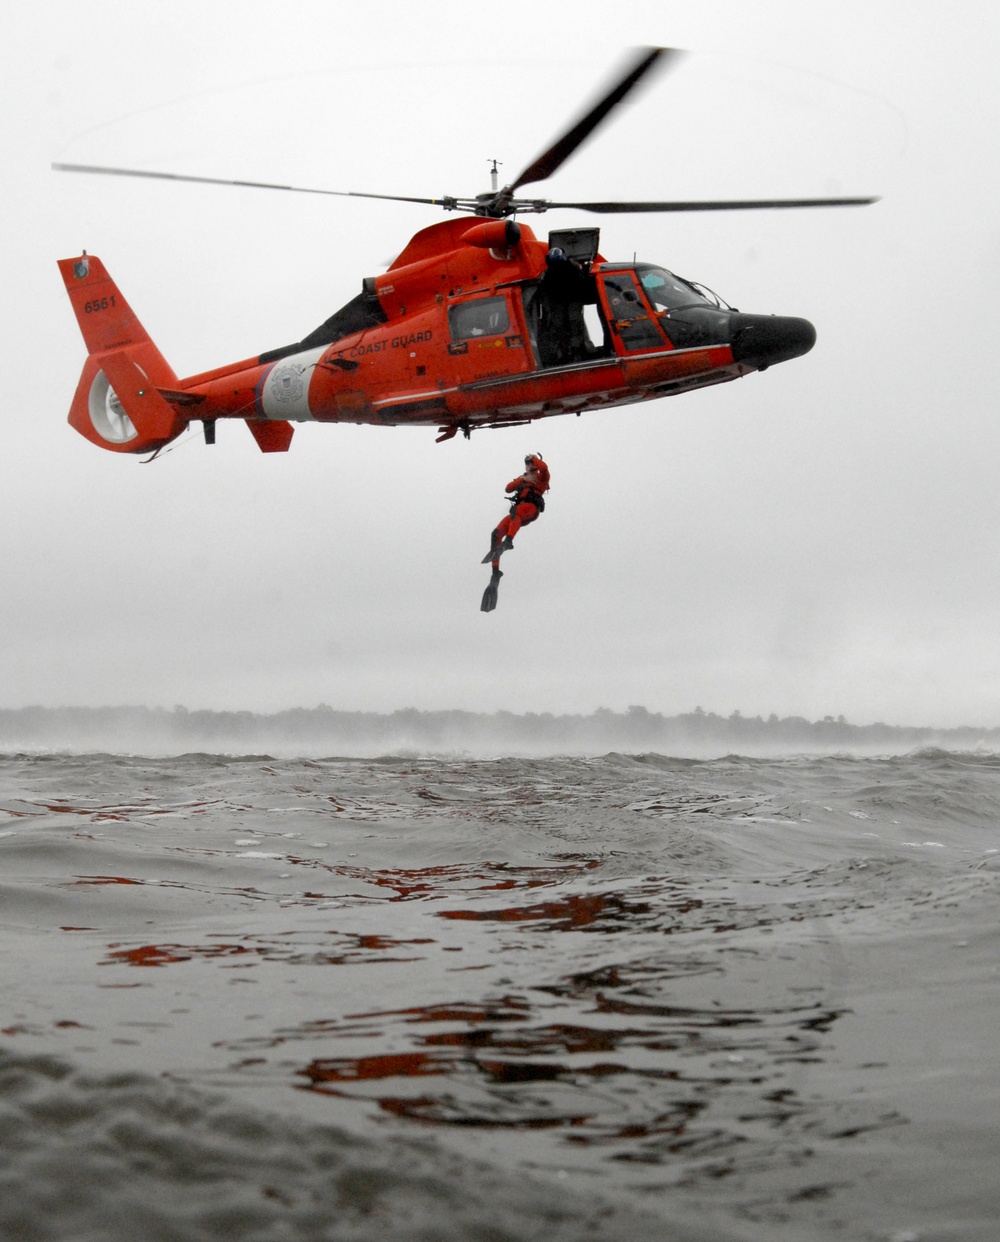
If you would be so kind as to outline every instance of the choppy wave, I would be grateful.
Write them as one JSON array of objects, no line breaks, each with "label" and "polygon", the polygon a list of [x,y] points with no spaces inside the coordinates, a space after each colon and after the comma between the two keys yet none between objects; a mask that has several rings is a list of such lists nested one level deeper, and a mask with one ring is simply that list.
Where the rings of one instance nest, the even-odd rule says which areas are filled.
[{"label": "choppy wave", "polygon": [[814,1236],[992,1236],[997,1204],[990,1167],[996,1123],[989,1103],[995,1054],[1000,755],[927,749],[904,756],[678,759],[651,752],[586,759],[284,759],[191,754],[170,758],[10,755],[0,759],[0,916],[5,942],[0,1038],[3,1180],[0,1234],[14,1238],[586,1237],[767,1238]]},{"label": "choppy wave", "polygon": [[[658,1225],[653,1217],[623,1208],[609,1211],[606,1204],[568,1188],[510,1176],[487,1165],[395,1138],[377,1144],[328,1126],[306,1125],[283,1116],[249,1110],[222,1096],[194,1091],[141,1074],[84,1075],[48,1057],[21,1057],[0,1051],[0,1231],[5,1239],[107,1239],[198,1242],[220,1239],[272,1242],[276,1239],[445,1239],[542,1237],[568,1242],[584,1236],[626,1239],[646,1235]],[[693,1241],[707,1237],[700,1229],[680,1227],[676,1236]]]}]

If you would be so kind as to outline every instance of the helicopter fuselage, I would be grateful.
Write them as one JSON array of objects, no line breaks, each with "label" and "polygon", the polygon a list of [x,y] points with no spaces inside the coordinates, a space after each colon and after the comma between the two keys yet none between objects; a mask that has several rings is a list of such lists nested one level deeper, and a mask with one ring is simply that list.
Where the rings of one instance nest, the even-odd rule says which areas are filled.
[{"label": "helicopter fuselage", "polygon": [[599,254],[597,229],[560,230],[541,243],[527,226],[504,219],[476,223],[459,216],[418,232],[384,275],[364,280],[361,294],[300,342],[180,381],[171,373],[97,259],[61,261],[61,268],[91,354],[70,414],[70,423],[90,441],[113,451],[144,452],[158,449],[200,419],[211,443],[217,420],[245,419],[263,451],[287,450],[295,422],[433,426],[442,440],[480,427],[517,425],[555,415],[623,406],[732,380],[808,352],[816,337],[811,324],[800,318],[739,314],[701,287],[651,263],[610,263]]}]

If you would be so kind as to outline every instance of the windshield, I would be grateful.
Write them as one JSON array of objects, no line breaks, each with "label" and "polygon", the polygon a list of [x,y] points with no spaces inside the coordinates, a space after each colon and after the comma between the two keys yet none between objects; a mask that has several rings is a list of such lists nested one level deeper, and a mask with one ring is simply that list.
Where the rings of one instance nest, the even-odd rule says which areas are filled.
[{"label": "windshield", "polygon": [[656,313],[697,305],[707,305],[719,308],[726,305],[719,297],[703,287],[676,275],[662,268],[645,264],[638,264],[636,270],[643,288]]}]

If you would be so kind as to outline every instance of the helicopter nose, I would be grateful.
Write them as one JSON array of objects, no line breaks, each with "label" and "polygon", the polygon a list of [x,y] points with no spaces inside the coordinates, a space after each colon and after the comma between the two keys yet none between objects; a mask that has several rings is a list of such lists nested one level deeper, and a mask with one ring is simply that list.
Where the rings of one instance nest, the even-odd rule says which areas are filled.
[{"label": "helicopter nose", "polygon": [[803,318],[734,313],[730,317],[731,348],[734,360],[762,370],[769,366],[807,353],[814,345],[816,338],[815,327]]}]

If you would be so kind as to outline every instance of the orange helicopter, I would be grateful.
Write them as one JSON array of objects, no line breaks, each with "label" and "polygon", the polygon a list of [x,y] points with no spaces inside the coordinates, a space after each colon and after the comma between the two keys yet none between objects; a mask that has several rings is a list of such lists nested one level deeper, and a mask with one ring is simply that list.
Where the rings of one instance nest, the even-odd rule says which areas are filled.
[{"label": "orange helicopter", "polygon": [[114,452],[156,454],[198,420],[210,445],[219,419],[243,419],[263,452],[287,451],[297,422],[434,426],[441,441],[480,427],[518,426],[553,415],[616,407],[725,382],[807,353],[816,339],[812,324],[801,318],[739,313],[703,286],[654,263],[608,261],[600,255],[598,228],[558,229],[543,241],[514,217],[564,207],[593,213],[706,211],[865,205],[874,197],[690,202],[559,202],[516,196],[520,187],[549,178],[647,75],[677,54],[674,49],[643,48],[609,91],[511,183],[500,188],[494,160],[491,190],[474,198],[424,198],[325,190],[86,165],[52,164],[58,170],[299,191],[432,205],[465,214],[418,231],[384,275],[364,278],[361,292],[301,341],[189,378],[178,379],[97,257],[85,254],[58,262],[89,353],[70,411],[69,424],[93,444]]}]

